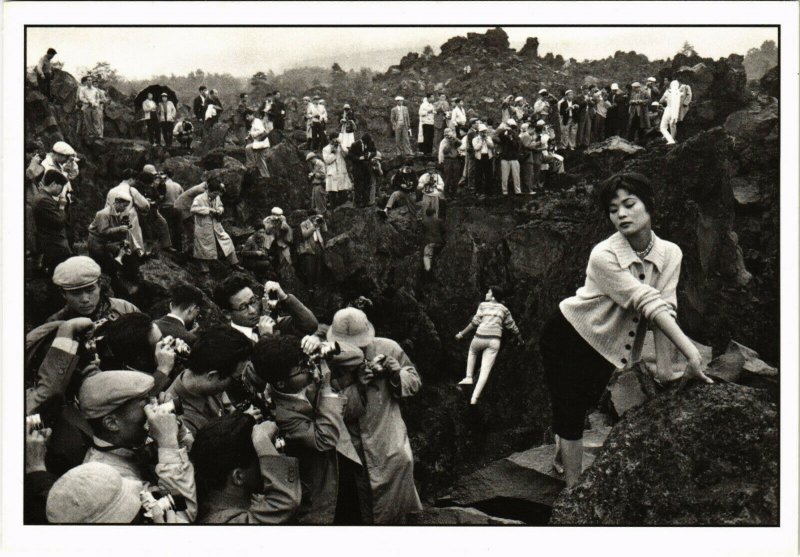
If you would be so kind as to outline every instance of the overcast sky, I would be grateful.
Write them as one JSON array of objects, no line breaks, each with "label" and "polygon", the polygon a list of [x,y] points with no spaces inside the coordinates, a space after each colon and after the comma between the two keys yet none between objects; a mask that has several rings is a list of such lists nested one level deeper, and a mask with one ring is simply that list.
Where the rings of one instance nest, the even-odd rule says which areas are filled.
[{"label": "overcast sky", "polygon": [[[162,74],[184,75],[198,67],[207,72],[231,73],[236,76],[249,76],[258,71],[281,71],[311,61],[328,64],[337,61],[348,70],[347,53],[358,53],[356,66],[369,65],[383,72],[389,63],[398,63],[399,57],[387,58],[386,50],[420,51],[426,45],[431,45],[437,53],[441,44],[451,37],[472,31],[483,32],[488,28],[417,27],[385,28],[65,28],[27,28],[27,66],[33,65],[50,46],[58,50],[57,61],[63,61],[65,71],[76,72],[79,68],[92,67],[96,61],[107,61],[125,77],[136,79]],[[764,40],[777,40],[777,29],[762,27],[732,27],[718,28],[678,27],[672,28],[506,27],[512,47],[519,49],[527,37],[538,36],[540,55],[550,51],[568,58],[573,57],[579,60],[603,58],[619,50],[640,52],[652,59],[671,57],[687,39],[702,56],[717,58],[733,53],[745,54],[749,48],[760,46]]]}]

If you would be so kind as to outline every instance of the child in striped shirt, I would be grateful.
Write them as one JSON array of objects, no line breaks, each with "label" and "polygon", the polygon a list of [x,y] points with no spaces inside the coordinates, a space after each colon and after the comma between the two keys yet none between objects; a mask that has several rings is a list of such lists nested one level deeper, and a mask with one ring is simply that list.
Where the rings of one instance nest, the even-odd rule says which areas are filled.
[{"label": "child in striped shirt", "polygon": [[516,336],[517,340],[521,343],[521,338],[519,330],[506,306],[502,303],[505,299],[505,294],[501,287],[494,285],[487,290],[485,301],[480,304],[474,317],[464,330],[456,334],[456,339],[460,340],[474,329],[478,329],[470,345],[467,363],[466,376],[458,385],[472,385],[474,368],[477,359],[481,357],[481,364],[479,377],[471,398],[470,405],[475,405],[487,381],[490,374],[500,347],[503,330],[506,329]]}]

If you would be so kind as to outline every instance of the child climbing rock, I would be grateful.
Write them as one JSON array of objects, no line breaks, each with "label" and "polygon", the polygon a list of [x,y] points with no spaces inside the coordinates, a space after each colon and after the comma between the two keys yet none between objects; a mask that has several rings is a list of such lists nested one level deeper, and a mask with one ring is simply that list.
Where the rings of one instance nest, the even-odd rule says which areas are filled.
[{"label": "child climbing rock", "polygon": [[485,296],[485,301],[481,302],[474,317],[464,330],[456,334],[455,339],[460,340],[477,328],[476,333],[470,345],[467,362],[466,376],[458,385],[473,385],[473,374],[476,361],[480,356],[481,362],[480,373],[471,398],[471,406],[476,404],[492,370],[496,357],[501,345],[503,330],[506,329],[512,333],[521,345],[522,341],[519,330],[508,309],[503,303],[505,299],[505,293],[501,287],[495,285],[490,287]]}]

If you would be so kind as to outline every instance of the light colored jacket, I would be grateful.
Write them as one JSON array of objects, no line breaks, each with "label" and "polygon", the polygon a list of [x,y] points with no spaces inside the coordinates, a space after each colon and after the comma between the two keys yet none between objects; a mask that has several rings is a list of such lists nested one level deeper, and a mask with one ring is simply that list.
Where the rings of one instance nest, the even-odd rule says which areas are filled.
[{"label": "light colored jacket", "polygon": [[399,125],[405,128],[409,128],[411,123],[408,107],[404,105],[402,106],[395,106],[392,108],[390,116],[392,129],[397,130]]},{"label": "light colored jacket", "polygon": [[[491,137],[488,135],[484,138],[477,134],[472,141],[472,146],[474,150],[475,158],[479,160],[483,158],[483,155],[490,159],[494,157],[494,143]],[[484,145],[487,147],[487,153],[482,153]]]},{"label": "light colored jacket", "polygon": [[365,358],[369,360],[380,354],[394,357],[400,364],[401,370],[395,382],[389,378],[380,378],[367,385],[362,395],[355,384],[345,389],[346,396],[361,396],[365,412],[356,419],[356,423],[346,423],[353,443],[363,460],[369,480],[372,496],[372,507],[373,519],[376,524],[401,524],[406,514],[422,508],[414,483],[413,470],[413,455],[398,399],[414,396],[421,387],[421,380],[412,362],[398,344],[391,339],[376,337],[371,344],[364,349]]},{"label": "light colored jacket", "polygon": [[123,181],[117,186],[111,188],[107,194],[106,201],[106,205],[113,208],[114,200],[119,192],[124,192],[130,195],[132,202],[128,207],[127,212],[131,226],[129,233],[129,240],[135,249],[144,249],[144,243],[141,225],[139,221],[139,211],[147,212],[150,208],[150,204],[147,200],[136,188],[131,186],[128,181]]},{"label": "light colored jacket", "polygon": [[353,186],[347,170],[345,155],[349,152],[342,144],[334,151],[329,143],[322,151],[322,159],[326,166],[326,191],[343,191],[352,190]]},{"label": "light colored jacket", "polygon": [[[653,248],[642,262],[623,235],[618,232],[595,246],[591,253],[586,273],[586,282],[573,296],[562,301],[559,306],[563,315],[593,348],[618,368],[628,368],[640,359],[647,323],[663,312],[669,312],[674,318],[677,306],[677,292],[682,256],[680,248],[673,243],[655,237]],[[660,360],[657,365],[662,372],[669,364]]]},{"label": "light colored jacket", "polygon": [[456,105],[453,109],[451,115],[451,125],[454,129],[457,126],[465,126],[467,122],[466,112],[464,108],[460,106]]},{"label": "light colored jacket", "polygon": [[422,125],[434,125],[434,118],[435,110],[434,105],[427,101],[427,99],[422,102],[419,109],[419,113],[420,121]]},{"label": "light colored jacket", "polygon": [[194,198],[191,208],[191,212],[195,218],[194,241],[194,258],[208,260],[217,260],[216,242],[220,245],[224,256],[228,256],[234,252],[234,246],[230,237],[224,229],[220,221],[210,214],[211,209],[224,209],[221,199],[217,197],[211,204],[207,191]]},{"label": "light colored jacket", "polygon": [[175,118],[177,114],[175,106],[171,101],[167,101],[166,105],[162,102],[158,104],[158,117],[160,122],[174,122]]}]

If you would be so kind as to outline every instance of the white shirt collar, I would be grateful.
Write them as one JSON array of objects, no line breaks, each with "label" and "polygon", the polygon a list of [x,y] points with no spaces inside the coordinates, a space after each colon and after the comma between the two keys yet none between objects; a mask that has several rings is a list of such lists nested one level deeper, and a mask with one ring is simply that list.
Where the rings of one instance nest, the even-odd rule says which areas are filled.
[{"label": "white shirt collar", "polygon": [[185,322],[182,318],[177,315],[176,315],[173,313],[168,313],[167,316],[170,317],[171,317],[181,322],[184,326],[185,327],[186,326]]},{"label": "white shirt collar", "polygon": [[247,327],[238,325],[232,322],[230,323],[232,327],[239,331],[246,336],[247,336],[248,339],[252,340],[253,336],[253,328],[251,327]]}]

